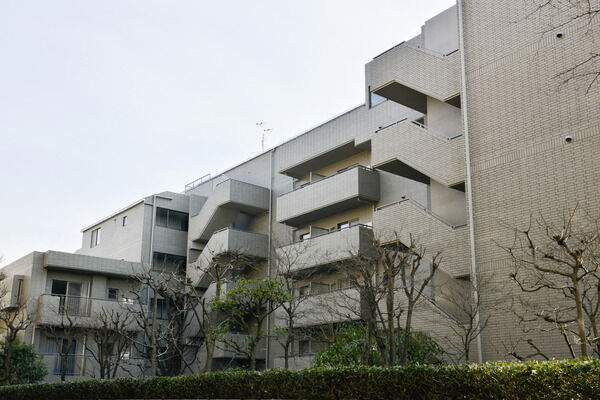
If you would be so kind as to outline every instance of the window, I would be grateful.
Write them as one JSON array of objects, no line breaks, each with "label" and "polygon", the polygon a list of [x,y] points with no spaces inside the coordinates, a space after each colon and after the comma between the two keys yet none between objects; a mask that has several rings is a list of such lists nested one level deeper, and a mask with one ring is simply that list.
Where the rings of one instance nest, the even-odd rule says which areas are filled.
[{"label": "window", "polygon": [[388,100],[384,97],[372,92],[370,92],[370,106],[371,108],[376,106]]},{"label": "window", "polygon": [[118,298],[118,289],[114,288],[108,288],[108,296],[107,296],[109,300],[114,300],[115,302]]},{"label": "window", "polygon": [[309,286],[307,285],[308,286],[303,286],[298,288],[298,292],[299,296],[307,296],[309,293]]},{"label": "window", "polygon": [[156,213],[156,225],[172,229],[184,231],[188,231],[188,214],[181,212],[158,207]]},{"label": "window", "polygon": [[299,343],[299,354],[309,354],[311,351],[310,341],[308,340],[300,340]]},{"label": "window", "polygon": [[354,219],[352,220],[346,221],[339,223],[338,222],[337,228],[340,230],[355,226],[359,224],[359,219]]},{"label": "window", "polygon": [[19,278],[17,282],[16,296],[16,300],[17,302],[21,300],[23,289],[23,284],[24,280],[23,278]]},{"label": "window", "polygon": [[128,217],[127,216],[123,216],[122,221],[122,226],[124,227],[126,226],[128,221]]},{"label": "window", "polygon": [[[167,308],[166,304],[165,299],[159,298],[157,299],[156,300],[156,318],[164,320],[167,319]],[[150,298],[150,307],[151,313],[148,318],[152,318],[152,314],[154,305],[154,298]]]},{"label": "window", "polygon": [[97,246],[100,244],[101,232],[101,228],[99,227],[100,228],[94,229],[91,233],[91,246],[92,248]]},{"label": "window", "polygon": [[181,256],[158,252],[154,252],[153,256],[152,267],[152,271],[157,272],[172,273],[181,272],[185,272],[186,262],[186,256]]},{"label": "window", "polygon": [[305,240],[310,239],[311,235],[309,231],[308,233],[301,234],[300,237],[300,241],[304,241]]}]

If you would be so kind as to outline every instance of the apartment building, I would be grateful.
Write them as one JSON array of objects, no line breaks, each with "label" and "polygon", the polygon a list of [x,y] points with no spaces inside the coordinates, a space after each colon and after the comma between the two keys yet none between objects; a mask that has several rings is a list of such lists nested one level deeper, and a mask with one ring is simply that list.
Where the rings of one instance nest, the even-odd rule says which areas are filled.
[{"label": "apartment building", "polygon": [[[331,310],[341,302],[360,311],[360,300],[337,267],[355,250],[367,251],[374,236],[385,243],[415,235],[430,253],[442,252],[443,262],[424,300],[417,308],[414,325],[442,343],[452,338],[451,324],[463,324],[460,313],[445,299],[448,290],[457,295],[469,296],[470,282],[492,282],[481,293],[481,319],[489,321],[485,331],[473,345],[471,361],[507,359],[509,349],[527,350],[515,315],[496,306],[519,295],[519,288],[509,281],[512,262],[498,244],[511,242],[511,232],[501,226],[520,226],[533,214],[557,220],[564,209],[578,205],[594,215],[600,214],[600,175],[596,171],[600,163],[600,86],[576,80],[563,84],[555,77],[594,51],[588,27],[581,19],[562,26],[559,33],[547,28],[558,16],[532,13],[536,4],[465,0],[425,22],[421,34],[378,55],[365,66],[365,103],[216,176],[207,175],[185,186],[183,193],[166,192],[150,196],[84,229],[82,247],[76,254],[34,253],[2,269],[16,283],[11,286],[35,301],[41,318],[25,336],[43,354],[42,328],[51,319],[45,305],[69,295],[92,302],[113,300],[114,290],[127,282],[125,269],[186,264],[188,277],[210,297],[215,293],[214,281],[198,271],[223,254],[241,252],[253,258],[258,267],[244,273],[251,277],[274,276],[278,257],[295,246],[303,248],[292,268],[300,294],[309,296],[298,328],[312,329],[353,318]],[[311,366],[315,353],[327,344],[315,339],[294,343],[292,368]],[[545,354],[561,358],[569,355],[560,335],[531,333]],[[281,346],[267,338],[256,352],[265,368],[282,367]],[[231,364],[240,354],[220,348],[213,356],[215,368]],[[275,313],[268,326],[272,330],[282,316]],[[545,294],[538,301],[554,301]]]}]

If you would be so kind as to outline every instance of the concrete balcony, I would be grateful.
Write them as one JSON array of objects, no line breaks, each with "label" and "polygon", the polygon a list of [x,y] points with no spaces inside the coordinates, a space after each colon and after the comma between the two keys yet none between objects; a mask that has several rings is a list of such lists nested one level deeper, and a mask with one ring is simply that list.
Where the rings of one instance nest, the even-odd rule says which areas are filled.
[{"label": "concrete balcony", "polygon": [[[290,356],[288,360],[288,366],[290,370],[297,370],[309,368],[313,366],[315,361],[316,354],[304,354],[302,355]],[[285,361],[284,357],[280,356],[275,358],[273,368],[285,368]]]},{"label": "concrete balcony", "polygon": [[372,148],[372,165],[377,168],[416,180],[422,181],[429,177],[449,187],[465,181],[466,173],[465,147],[464,138],[461,134],[450,137],[437,133],[426,127],[409,121],[403,121],[380,130],[374,135],[371,142]]},{"label": "concrete balcony", "polygon": [[[309,270],[321,266],[326,266],[342,262],[357,254],[368,254],[372,249],[373,241],[372,228],[364,225],[357,225],[351,227],[326,233],[321,235],[312,237],[303,241],[280,247],[276,251],[281,264],[286,270],[280,272],[287,273],[295,273],[300,271]],[[289,266],[286,262],[286,260],[290,260]]]},{"label": "concrete balcony", "polygon": [[403,43],[379,55],[366,65],[366,83],[372,92],[424,113],[426,109],[426,95],[442,101],[447,101],[458,95],[461,89],[460,54],[458,50],[448,54],[442,54],[429,50]]},{"label": "concrete balcony", "polygon": [[[108,321],[118,313],[120,322],[124,319],[129,312],[135,312],[139,305],[133,303],[84,297],[43,294],[39,297],[38,306],[37,324],[46,326],[88,328],[98,328],[102,326],[103,315],[107,317],[103,321]],[[135,330],[141,330],[131,315],[128,329]]]},{"label": "concrete balcony", "polygon": [[378,201],[380,197],[379,178],[377,172],[363,166],[354,166],[282,195],[277,200],[277,221],[293,226],[299,226],[310,221],[315,220],[350,209]]},{"label": "concrete balcony", "polygon": [[[238,358],[242,359],[247,357],[244,354],[240,353],[236,350],[236,346],[242,349],[247,349],[248,335],[241,333],[231,333],[226,335],[227,340],[220,340],[215,343],[215,348],[213,354],[213,358],[223,358],[227,359]],[[266,349],[266,341],[264,336],[258,343],[255,353],[257,359],[265,359]],[[235,345],[230,344],[235,342]]]},{"label": "concrete balcony", "polygon": [[197,261],[187,268],[187,276],[200,287],[208,287],[212,280],[212,275],[208,269],[213,261],[217,258],[243,256],[253,260],[267,259],[268,253],[268,236],[266,235],[238,230],[230,228],[226,228],[214,233],[204,248]]},{"label": "concrete balcony", "polygon": [[470,268],[470,257],[469,234],[468,225],[451,225],[422,206],[409,199],[383,206],[376,209],[373,215],[373,223],[375,235],[383,242],[391,242],[395,240],[396,234],[403,243],[408,244],[410,233],[421,244],[426,247],[429,258],[439,251],[442,257],[441,268],[453,277],[463,276],[469,274]]},{"label": "concrete balcony", "polygon": [[188,236],[190,240],[205,242],[209,240],[214,232],[220,229],[230,226],[235,220],[239,212],[243,212],[254,215],[269,210],[269,189],[262,187],[230,179],[218,184],[197,215],[190,218],[189,225]]},{"label": "concrete balcony", "polygon": [[106,275],[120,277],[124,277],[136,274],[143,273],[144,269],[140,263],[77,254],[52,251],[47,251],[44,255],[44,267],[53,270],[58,270],[66,272],[81,273],[89,273]]},{"label": "concrete balcony", "polygon": [[[345,288],[311,295],[303,297],[297,309],[295,325],[298,327],[306,327],[332,323],[356,320],[360,318],[360,296],[358,290],[354,288]],[[275,318],[281,321],[285,321],[285,313],[281,309],[275,311]]]}]

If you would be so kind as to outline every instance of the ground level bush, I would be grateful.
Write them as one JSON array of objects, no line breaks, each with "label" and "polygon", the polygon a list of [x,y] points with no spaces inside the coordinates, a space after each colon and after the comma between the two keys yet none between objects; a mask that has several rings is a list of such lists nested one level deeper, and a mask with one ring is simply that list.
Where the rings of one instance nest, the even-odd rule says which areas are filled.
[{"label": "ground level bush", "polygon": [[581,399],[600,398],[600,360],[572,360],[543,362],[467,364],[431,366],[427,365],[414,365],[386,369],[378,367],[316,368],[299,371],[273,370],[262,372],[243,371],[215,372],[209,374],[135,379],[91,380],[65,383],[9,386],[0,388],[0,399],[12,400],[43,399],[182,399],[207,398],[329,399],[340,398],[385,399]]}]

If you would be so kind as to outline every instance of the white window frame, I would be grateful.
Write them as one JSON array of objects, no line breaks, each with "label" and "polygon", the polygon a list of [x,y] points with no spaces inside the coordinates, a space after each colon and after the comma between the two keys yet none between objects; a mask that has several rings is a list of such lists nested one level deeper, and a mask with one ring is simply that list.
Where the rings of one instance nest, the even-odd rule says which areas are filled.
[{"label": "white window frame", "polygon": [[92,248],[96,247],[100,245],[101,233],[101,227],[99,227],[91,231],[91,240],[90,247]]}]

